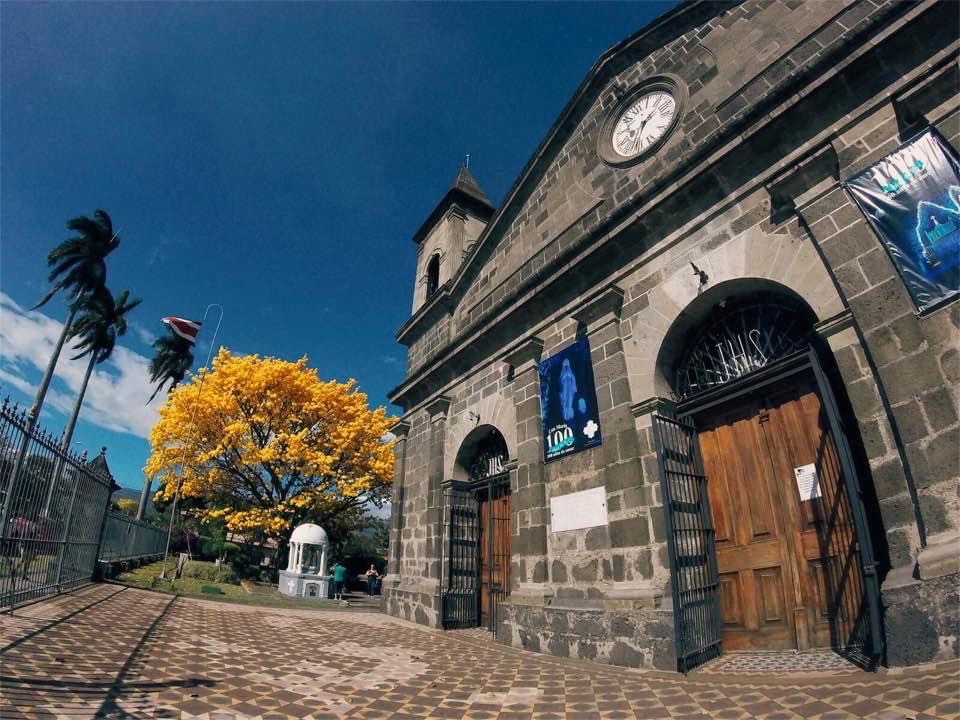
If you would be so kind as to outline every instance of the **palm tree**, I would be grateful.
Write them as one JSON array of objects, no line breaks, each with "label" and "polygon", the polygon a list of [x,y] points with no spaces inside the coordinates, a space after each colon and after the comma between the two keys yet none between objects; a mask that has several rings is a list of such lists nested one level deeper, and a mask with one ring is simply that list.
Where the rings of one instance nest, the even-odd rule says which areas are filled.
[{"label": "palm tree", "polygon": [[[175,334],[168,326],[169,334],[158,338],[153,344],[157,354],[151,359],[149,368],[151,382],[158,385],[147,402],[150,403],[169,381],[168,393],[184,379],[193,364],[193,343]],[[142,519],[151,487],[151,480],[146,478],[137,509],[136,519]]]},{"label": "palm tree", "polygon": [[68,315],[59,338],[55,346],[27,417],[22,441],[10,476],[9,485],[0,514],[0,533],[4,532],[9,518],[11,500],[16,492],[19,474],[25,460],[27,447],[34,430],[58,360],[74,318],[84,302],[85,297],[104,286],[106,278],[105,257],[118,247],[120,241],[113,228],[111,219],[105,211],[97,209],[93,219],[83,216],[70,219],[65,226],[75,234],[48,253],[47,262],[51,269],[48,280],[53,284],[44,296],[31,310],[36,309],[46,304],[57,292],[64,291],[70,297]]},{"label": "palm tree", "polygon": [[105,211],[99,209],[94,212],[94,219],[83,216],[67,221],[67,229],[76,233],[52,250],[48,255],[47,263],[52,268],[48,279],[53,285],[44,296],[31,310],[44,306],[58,291],[65,291],[72,297],[67,318],[63,330],[51,357],[29,413],[27,431],[28,435],[34,428],[60,354],[77,312],[83,305],[83,298],[104,286],[106,278],[105,257],[119,246],[119,237],[114,233],[111,219]]},{"label": "palm tree", "polygon": [[166,383],[170,382],[168,392],[173,390],[183,379],[192,366],[194,358],[192,353],[193,343],[175,334],[171,331],[169,335],[158,338],[153,344],[156,354],[150,363],[149,369],[152,383],[158,383],[148,402],[152,401]]},{"label": "palm tree", "polygon": [[129,300],[129,290],[123,290],[114,298],[104,286],[83,297],[85,302],[79,304],[75,320],[68,329],[68,337],[78,340],[74,348],[79,352],[71,359],[78,359],[89,354],[89,362],[61,443],[61,453],[57,461],[57,469],[53,473],[44,508],[49,507],[55,485],[58,481],[64,456],[69,448],[86,391],[94,366],[104,362],[112,355],[117,339],[125,334],[128,329],[126,315],[141,303],[142,299]]}]

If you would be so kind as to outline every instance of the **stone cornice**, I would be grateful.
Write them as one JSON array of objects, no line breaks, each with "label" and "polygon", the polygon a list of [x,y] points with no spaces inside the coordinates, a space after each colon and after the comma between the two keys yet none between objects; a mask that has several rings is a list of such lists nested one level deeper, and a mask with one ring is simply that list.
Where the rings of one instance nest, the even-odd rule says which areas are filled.
[{"label": "stone cornice", "polygon": [[503,360],[508,364],[514,368],[514,372],[518,374],[537,365],[541,357],[544,345],[543,341],[538,337],[530,337],[503,356]]},{"label": "stone cornice", "polygon": [[599,293],[586,301],[572,313],[571,317],[579,323],[586,327],[588,334],[592,334],[610,323],[619,321],[624,297],[624,290],[615,284],[610,284]]},{"label": "stone cornice", "polygon": [[390,428],[390,432],[399,440],[405,440],[411,427],[410,423],[404,420],[399,420]]},{"label": "stone cornice", "polygon": [[431,422],[436,422],[445,419],[451,402],[449,397],[441,395],[435,398],[424,407],[429,414]]},{"label": "stone cornice", "polygon": [[453,305],[450,290],[450,280],[448,280],[407,320],[395,334],[395,339],[402,344],[409,346],[413,341],[411,336],[416,334],[416,330],[432,321],[434,322],[445,314],[450,315]]},{"label": "stone cornice", "polygon": [[825,339],[830,337],[846,329],[854,326],[854,317],[852,313],[848,308],[815,324],[814,331],[821,337]]},{"label": "stone cornice", "polygon": [[671,399],[655,396],[631,405],[631,412],[634,417],[640,417],[651,414],[655,412],[670,411],[675,407],[675,403]]}]

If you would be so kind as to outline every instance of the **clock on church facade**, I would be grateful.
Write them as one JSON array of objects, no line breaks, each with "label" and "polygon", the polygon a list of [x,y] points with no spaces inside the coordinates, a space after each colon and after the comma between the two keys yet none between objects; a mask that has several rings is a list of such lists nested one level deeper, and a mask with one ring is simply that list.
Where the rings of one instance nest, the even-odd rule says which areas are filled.
[{"label": "clock on church facade", "polygon": [[641,83],[627,92],[623,98],[608,115],[599,136],[597,152],[605,162],[613,166],[626,167],[634,164],[658,151],[671,135],[681,117],[686,98],[686,90],[682,81],[674,77],[659,77]]},{"label": "clock on church facade", "polygon": [[397,438],[388,571],[383,586],[385,612],[435,628],[485,627],[503,644],[612,664],[686,671],[729,651],[830,649],[862,664],[908,665],[945,658],[958,643],[960,508],[958,307],[955,201],[960,194],[957,3],[747,1],[683,3],[600,56],[498,208],[468,168],[464,166],[413,237],[418,266],[411,315],[396,334],[408,351],[407,370],[390,397],[404,412],[393,431]]}]

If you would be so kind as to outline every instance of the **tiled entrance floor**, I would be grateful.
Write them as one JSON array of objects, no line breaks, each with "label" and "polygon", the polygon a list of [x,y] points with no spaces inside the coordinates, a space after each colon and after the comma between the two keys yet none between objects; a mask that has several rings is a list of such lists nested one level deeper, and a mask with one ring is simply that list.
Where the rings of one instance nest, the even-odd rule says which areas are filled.
[{"label": "tiled entrance floor", "polygon": [[728,653],[708,663],[697,672],[710,674],[747,673],[761,673],[784,674],[797,672],[804,673],[845,670],[857,670],[856,666],[846,659],[829,650],[818,650],[806,652],[785,651],[781,652],[748,652]]},{"label": "tiled entrance floor", "polygon": [[868,673],[847,669],[808,674],[677,674],[612,668],[503,648],[476,634],[442,633],[378,614],[261,608],[180,598],[110,585],[97,585],[0,616],[0,718],[235,718],[468,718],[533,720],[595,718],[809,718],[898,720],[960,717],[960,673],[955,662],[897,672]]}]

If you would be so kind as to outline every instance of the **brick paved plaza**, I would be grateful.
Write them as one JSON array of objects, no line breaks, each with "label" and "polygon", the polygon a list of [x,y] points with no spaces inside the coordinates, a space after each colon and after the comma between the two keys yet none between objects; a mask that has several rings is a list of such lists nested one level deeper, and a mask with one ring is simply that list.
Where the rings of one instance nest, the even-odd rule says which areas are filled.
[{"label": "brick paved plaza", "polygon": [[181,598],[111,585],[96,585],[1,616],[2,692],[1,718],[424,718],[863,718],[960,718],[958,675],[956,663],[870,674],[847,668],[808,674],[718,673],[709,669],[689,676],[614,668],[558,659],[494,645],[480,632],[442,633],[375,613],[269,609]]}]

